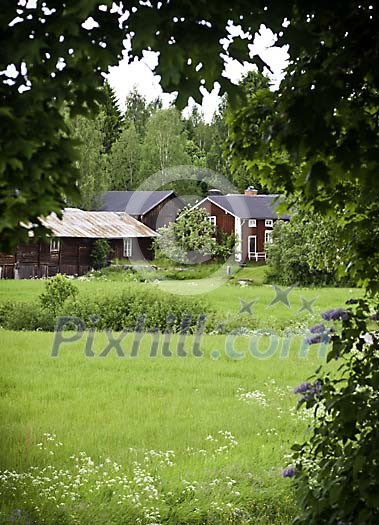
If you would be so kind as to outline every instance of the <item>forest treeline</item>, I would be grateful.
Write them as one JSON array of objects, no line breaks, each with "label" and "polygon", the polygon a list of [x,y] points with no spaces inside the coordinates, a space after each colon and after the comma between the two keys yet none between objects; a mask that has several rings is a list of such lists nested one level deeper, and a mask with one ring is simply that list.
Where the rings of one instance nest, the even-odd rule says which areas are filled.
[{"label": "forest treeline", "polygon": [[[104,85],[104,103],[100,106],[98,114],[91,119],[79,115],[68,122],[71,134],[78,140],[78,149],[77,166],[79,170],[78,186],[81,195],[77,202],[71,204],[86,209],[96,207],[99,194],[104,191],[115,190],[133,190],[138,188],[142,182],[155,173],[175,166],[188,165],[209,169],[226,177],[242,190],[246,182],[231,175],[226,157],[224,153],[227,130],[225,115],[227,104],[224,99],[210,123],[206,123],[201,112],[195,105],[186,118],[175,107],[163,108],[160,99],[150,103],[135,89],[127,95],[125,102],[125,112],[120,110],[114,91],[106,81]],[[208,190],[204,184],[192,184],[188,182],[176,183],[178,193],[189,191],[193,194],[201,196]]]}]

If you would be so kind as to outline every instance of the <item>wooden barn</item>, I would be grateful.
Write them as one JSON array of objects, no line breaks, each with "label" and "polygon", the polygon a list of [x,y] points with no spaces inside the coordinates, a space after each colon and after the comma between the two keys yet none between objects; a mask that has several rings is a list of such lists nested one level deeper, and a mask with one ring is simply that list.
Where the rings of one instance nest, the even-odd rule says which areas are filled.
[{"label": "wooden barn", "polygon": [[53,232],[50,242],[31,242],[17,247],[15,254],[10,255],[0,254],[0,278],[18,278],[22,279],[48,277],[60,273],[70,275],[83,275],[91,269],[91,252],[96,239],[107,239],[111,247],[110,259],[116,258],[135,259],[153,259],[152,239],[157,236],[155,232],[126,213],[84,211],[74,208],[65,208],[62,219],[53,214],[41,220],[42,224]]},{"label": "wooden barn", "polygon": [[198,203],[196,207],[205,209],[209,215],[209,220],[224,232],[228,234],[235,233],[236,240],[235,258],[238,262],[266,260],[265,244],[270,242],[273,226],[278,219],[289,220],[288,214],[279,216],[275,210],[281,198],[279,195],[259,195],[254,188],[248,187],[243,194],[236,194],[222,195],[220,191],[216,191]]},{"label": "wooden barn", "polygon": [[167,225],[175,221],[178,214],[186,205],[171,189],[167,191],[109,191],[102,194],[100,211],[125,212],[154,230]]}]

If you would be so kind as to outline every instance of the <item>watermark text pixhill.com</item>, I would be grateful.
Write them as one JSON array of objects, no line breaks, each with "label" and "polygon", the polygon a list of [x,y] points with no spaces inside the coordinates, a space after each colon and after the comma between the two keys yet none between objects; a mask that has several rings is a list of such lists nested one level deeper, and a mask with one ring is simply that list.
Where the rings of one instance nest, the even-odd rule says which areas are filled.
[{"label": "watermark text pixhill.com", "polygon": [[[156,358],[161,356],[165,358],[178,357],[184,358],[190,356],[198,358],[203,357],[202,344],[207,318],[203,313],[191,325],[191,316],[183,316],[178,329],[174,330],[177,325],[175,316],[168,316],[166,330],[160,331],[156,328],[147,328],[145,316],[138,317],[134,329],[123,329],[118,331],[108,328],[98,329],[92,321],[88,327],[83,319],[73,316],[65,316],[57,318],[54,338],[50,357],[57,358],[68,347],[77,342],[82,341],[83,355],[88,358],[104,358],[110,355],[115,355],[120,358],[137,358],[142,350],[141,344],[144,340],[143,354],[151,358]],[[300,357],[306,358],[310,347],[307,335],[302,335],[291,333],[280,335],[272,331],[253,331],[243,336],[239,330],[234,330],[223,336],[223,348],[212,349],[209,355],[212,359],[217,360],[223,355],[234,360],[241,360],[248,357],[264,360],[276,356],[284,360],[295,353]],[[326,356],[328,344],[326,339],[318,345],[318,356],[322,358]],[[95,342],[104,344],[100,351],[95,352]],[[148,352],[146,355],[146,345],[148,345]]]}]

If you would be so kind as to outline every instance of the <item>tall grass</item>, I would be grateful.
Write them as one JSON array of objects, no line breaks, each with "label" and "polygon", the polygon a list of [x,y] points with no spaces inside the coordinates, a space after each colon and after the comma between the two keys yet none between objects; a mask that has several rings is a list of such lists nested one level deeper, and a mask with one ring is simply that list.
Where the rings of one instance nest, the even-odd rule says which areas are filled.
[{"label": "tall grass", "polygon": [[[99,356],[109,340],[102,334],[97,335],[93,346],[95,357],[85,358],[84,351],[87,334],[74,343],[62,345],[55,360],[50,355],[54,334],[2,332],[1,336],[0,409],[1,418],[0,469],[17,471],[17,475],[0,475],[1,515],[6,521],[18,510],[26,523],[29,518],[41,523],[289,523],[295,509],[288,483],[280,476],[291,444],[306,433],[307,418],[296,412],[293,388],[313,371],[321,360],[315,347],[306,355],[299,353],[300,338],[293,338],[287,359],[278,349],[270,359],[256,359],[248,350],[249,337],[235,338],[235,349],[247,353],[242,360],[230,360],[225,349],[225,336],[203,336],[201,357],[192,356],[194,337],[188,336],[185,342],[186,357],[176,356],[178,340],[175,336],[171,342],[172,358],[150,357],[151,336],[143,336],[139,356],[130,358],[133,333],[122,342],[125,358],[117,357],[114,348],[105,358]],[[132,493],[142,505],[122,499]],[[85,463],[80,483],[76,483],[79,466]],[[157,496],[150,500],[146,495],[149,488]]]}]

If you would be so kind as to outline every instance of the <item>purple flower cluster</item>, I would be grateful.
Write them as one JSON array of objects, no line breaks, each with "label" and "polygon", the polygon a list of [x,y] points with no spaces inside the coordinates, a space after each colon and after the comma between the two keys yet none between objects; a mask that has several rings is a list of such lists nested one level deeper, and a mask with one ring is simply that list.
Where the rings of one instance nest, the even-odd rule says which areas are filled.
[{"label": "purple flower cluster", "polygon": [[310,390],[311,386],[312,386],[311,383],[307,382],[301,384],[292,391],[296,394],[303,394],[309,390]]},{"label": "purple flower cluster", "polygon": [[307,401],[315,398],[316,397],[320,398],[322,393],[322,382],[319,380],[317,380],[312,384],[308,382],[300,384],[299,386],[295,388],[293,392],[296,394],[302,394],[302,396],[299,400],[299,402],[303,400]]},{"label": "purple flower cluster", "polygon": [[377,312],[375,313],[370,316],[370,320],[377,321],[379,321],[379,313]]},{"label": "purple flower cluster", "polygon": [[326,312],[322,313],[322,318],[327,321],[332,321],[341,320],[345,321],[349,319],[351,313],[347,310],[342,308],[337,308],[339,309],[333,309]]},{"label": "purple flower cluster", "polygon": [[310,345],[314,344],[323,343],[328,343],[329,341],[329,335],[332,330],[325,327],[324,324],[319,324],[310,328],[310,332],[312,335],[305,340],[306,344]]},{"label": "purple flower cluster", "polygon": [[309,345],[317,344],[322,343],[328,343],[329,339],[328,335],[326,333],[324,334],[319,334],[308,337],[305,341],[306,344]]},{"label": "purple flower cluster", "polygon": [[319,324],[310,328],[310,332],[313,334],[320,334],[325,332],[326,330],[325,325],[323,324]]},{"label": "purple flower cluster", "polygon": [[296,468],[292,467],[287,467],[283,470],[282,475],[284,477],[290,477],[290,478],[295,476],[296,474]]}]

